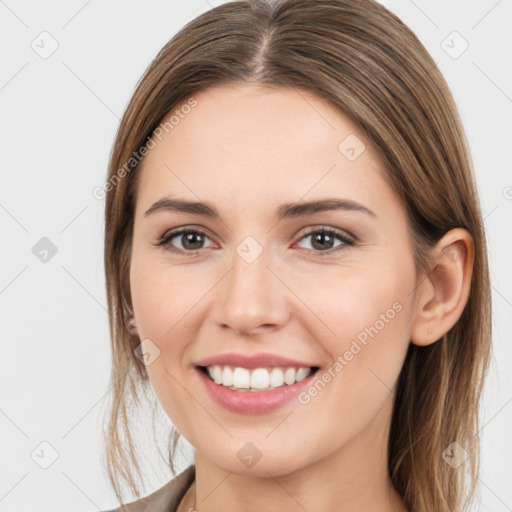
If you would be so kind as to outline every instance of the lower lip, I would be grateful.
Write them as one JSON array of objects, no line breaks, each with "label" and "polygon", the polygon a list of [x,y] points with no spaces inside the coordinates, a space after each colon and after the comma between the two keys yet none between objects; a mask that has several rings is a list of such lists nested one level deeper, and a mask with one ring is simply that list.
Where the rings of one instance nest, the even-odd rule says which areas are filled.
[{"label": "lower lip", "polygon": [[196,369],[207,390],[216,402],[232,412],[247,414],[260,414],[272,411],[282,406],[293,399],[306,387],[307,387],[317,372],[311,373],[303,380],[292,385],[283,386],[272,390],[264,391],[236,391],[222,385],[217,384],[212,380],[200,369]]}]

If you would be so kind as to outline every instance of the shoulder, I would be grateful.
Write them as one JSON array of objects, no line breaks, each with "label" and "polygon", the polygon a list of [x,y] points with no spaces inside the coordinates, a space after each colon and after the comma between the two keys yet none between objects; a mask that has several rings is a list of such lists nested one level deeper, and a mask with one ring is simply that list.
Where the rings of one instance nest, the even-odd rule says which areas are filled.
[{"label": "shoulder", "polygon": [[119,506],[118,508],[109,510],[102,512],[174,512],[188,489],[195,479],[195,466],[192,465],[177,475],[163,486],[146,497]]}]

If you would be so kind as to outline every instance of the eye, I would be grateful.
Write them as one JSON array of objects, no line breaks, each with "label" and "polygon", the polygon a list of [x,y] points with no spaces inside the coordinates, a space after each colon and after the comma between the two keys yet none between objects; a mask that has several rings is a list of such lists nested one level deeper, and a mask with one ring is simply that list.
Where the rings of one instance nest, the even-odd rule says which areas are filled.
[{"label": "eye", "polygon": [[[156,245],[161,246],[173,253],[182,255],[191,256],[197,255],[204,248],[205,239],[209,240],[209,237],[201,230],[186,228],[180,228],[180,229],[166,233],[159,239]],[[318,255],[322,256],[331,255],[345,249],[348,246],[354,246],[354,240],[343,233],[332,228],[324,227],[311,230],[302,236],[299,240],[299,242],[310,237],[312,249],[305,249],[308,254]],[[181,244],[181,248],[175,246],[174,238]],[[333,246],[336,239],[342,242],[337,245]]]},{"label": "eye", "polygon": [[[311,244],[314,249],[307,249],[308,254],[321,255],[319,256],[331,255],[342,250],[346,249],[346,247],[354,245],[354,241],[343,233],[331,228],[324,228],[318,229],[319,228],[310,231],[301,237],[299,241],[311,238]],[[336,238],[343,243],[333,246]]]},{"label": "eye", "polygon": [[[160,239],[156,245],[159,246],[163,246],[170,251],[177,254],[183,254],[188,256],[198,254],[200,249],[202,249],[201,245],[204,244],[204,238],[209,239],[203,231],[183,228],[176,231],[164,234]],[[171,241],[176,238],[181,243],[182,248],[175,247]]]}]

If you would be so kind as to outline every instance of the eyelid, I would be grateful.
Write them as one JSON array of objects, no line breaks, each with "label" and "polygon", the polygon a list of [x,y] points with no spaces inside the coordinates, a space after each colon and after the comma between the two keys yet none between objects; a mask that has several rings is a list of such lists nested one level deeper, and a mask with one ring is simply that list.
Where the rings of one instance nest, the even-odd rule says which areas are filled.
[{"label": "eyelid", "polygon": [[[356,236],[346,230],[323,224],[316,224],[302,228],[299,232],[299,234],[294,237],[298,240],[307,235],[312,233],[315,229],[319,231],[322,230],[330,230],[341,236],[349,239],[355,243],[358,239]],[[208,236],[209,238],[213,238],[209,234],[209,229],[199,225],[189,224],[188,224],[167,230],[158,239],[159,241],[168,237],[172,234],[173,235],[179,234],[180,230],[197,231]]]},{"label": "eyelid", "polygon": [[213,237],[210,233],[209,229],[199,225],[189,224],[185,224],[187,225],[178,226],[174,228],[166,230],[162,235],[158,237],[158,241],[164,240],[177,235],[184,231],[189,232],[197,232],[206,236],[211,239],[214,238],[221,239],[217,236]]},{"label": "eyelid", "polygon": [[318,231],[327,231],[335,233],[336,235],[349,240],[354,243],[357,241],[357,237],[356,237],[349,232],[345,230],[328,225],[322,224],[318,224],[316,225],[308,226],[302,229],[297,236],[297,241],[301,240],[305,236],[310,235]]},{"label": "eyelid", "polygon": [[[166,231],[159,237],[154,245],[161,246],[166,249],[170,250],[168,246],[171,239],[189,232],[199,234],[209,239],[215,244],[215,242],[209,234],[209,230],[203,227],[196,227],[193,225],[186,225],[178,227]],[[183,252],[189,254],[193,254],[197,253],[203,249],[185,251],[176,248],[176,252]]]},{"label": "eyelid", "polygon": [[[293,246],[300,242],[307,237],[319,232],[322,232],[334,235],[340,239],[343,243],[339,246],[323,251],[316,251],[312,249],[303,249],[306,253],[323,256],[335,256],[346,247],[353,246],[357,241],[357,237],[342,229],[322,224],[304,227],[294,238]],[[184,225],[167,231],[160,237],[154,245],[161,246],[165,249],[171,252],[186,256],[195,256],[205,248],[188,251],[170,246],[170,240],[187,232],[197,233],[206,237],[215,244],[215,242],[209,234],[209,230],[201,226],[189,225]]]}]

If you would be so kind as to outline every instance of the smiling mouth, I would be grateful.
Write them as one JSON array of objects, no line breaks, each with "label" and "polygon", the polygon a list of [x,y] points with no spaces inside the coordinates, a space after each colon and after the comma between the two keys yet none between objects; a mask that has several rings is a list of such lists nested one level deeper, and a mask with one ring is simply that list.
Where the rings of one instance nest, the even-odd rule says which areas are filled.
[{"label": "smiling mouth", "polygon": [[251,369],[240,367],[236,367],[229,365],[214,365],[210,366],[196,366],[203,373],[212,381],[219,385],[235,391],[250,392],[267,391],[291,386],[303,380],[312,374],[316,373],[320,368],[316,366],[308,367],[264,367]]}]

